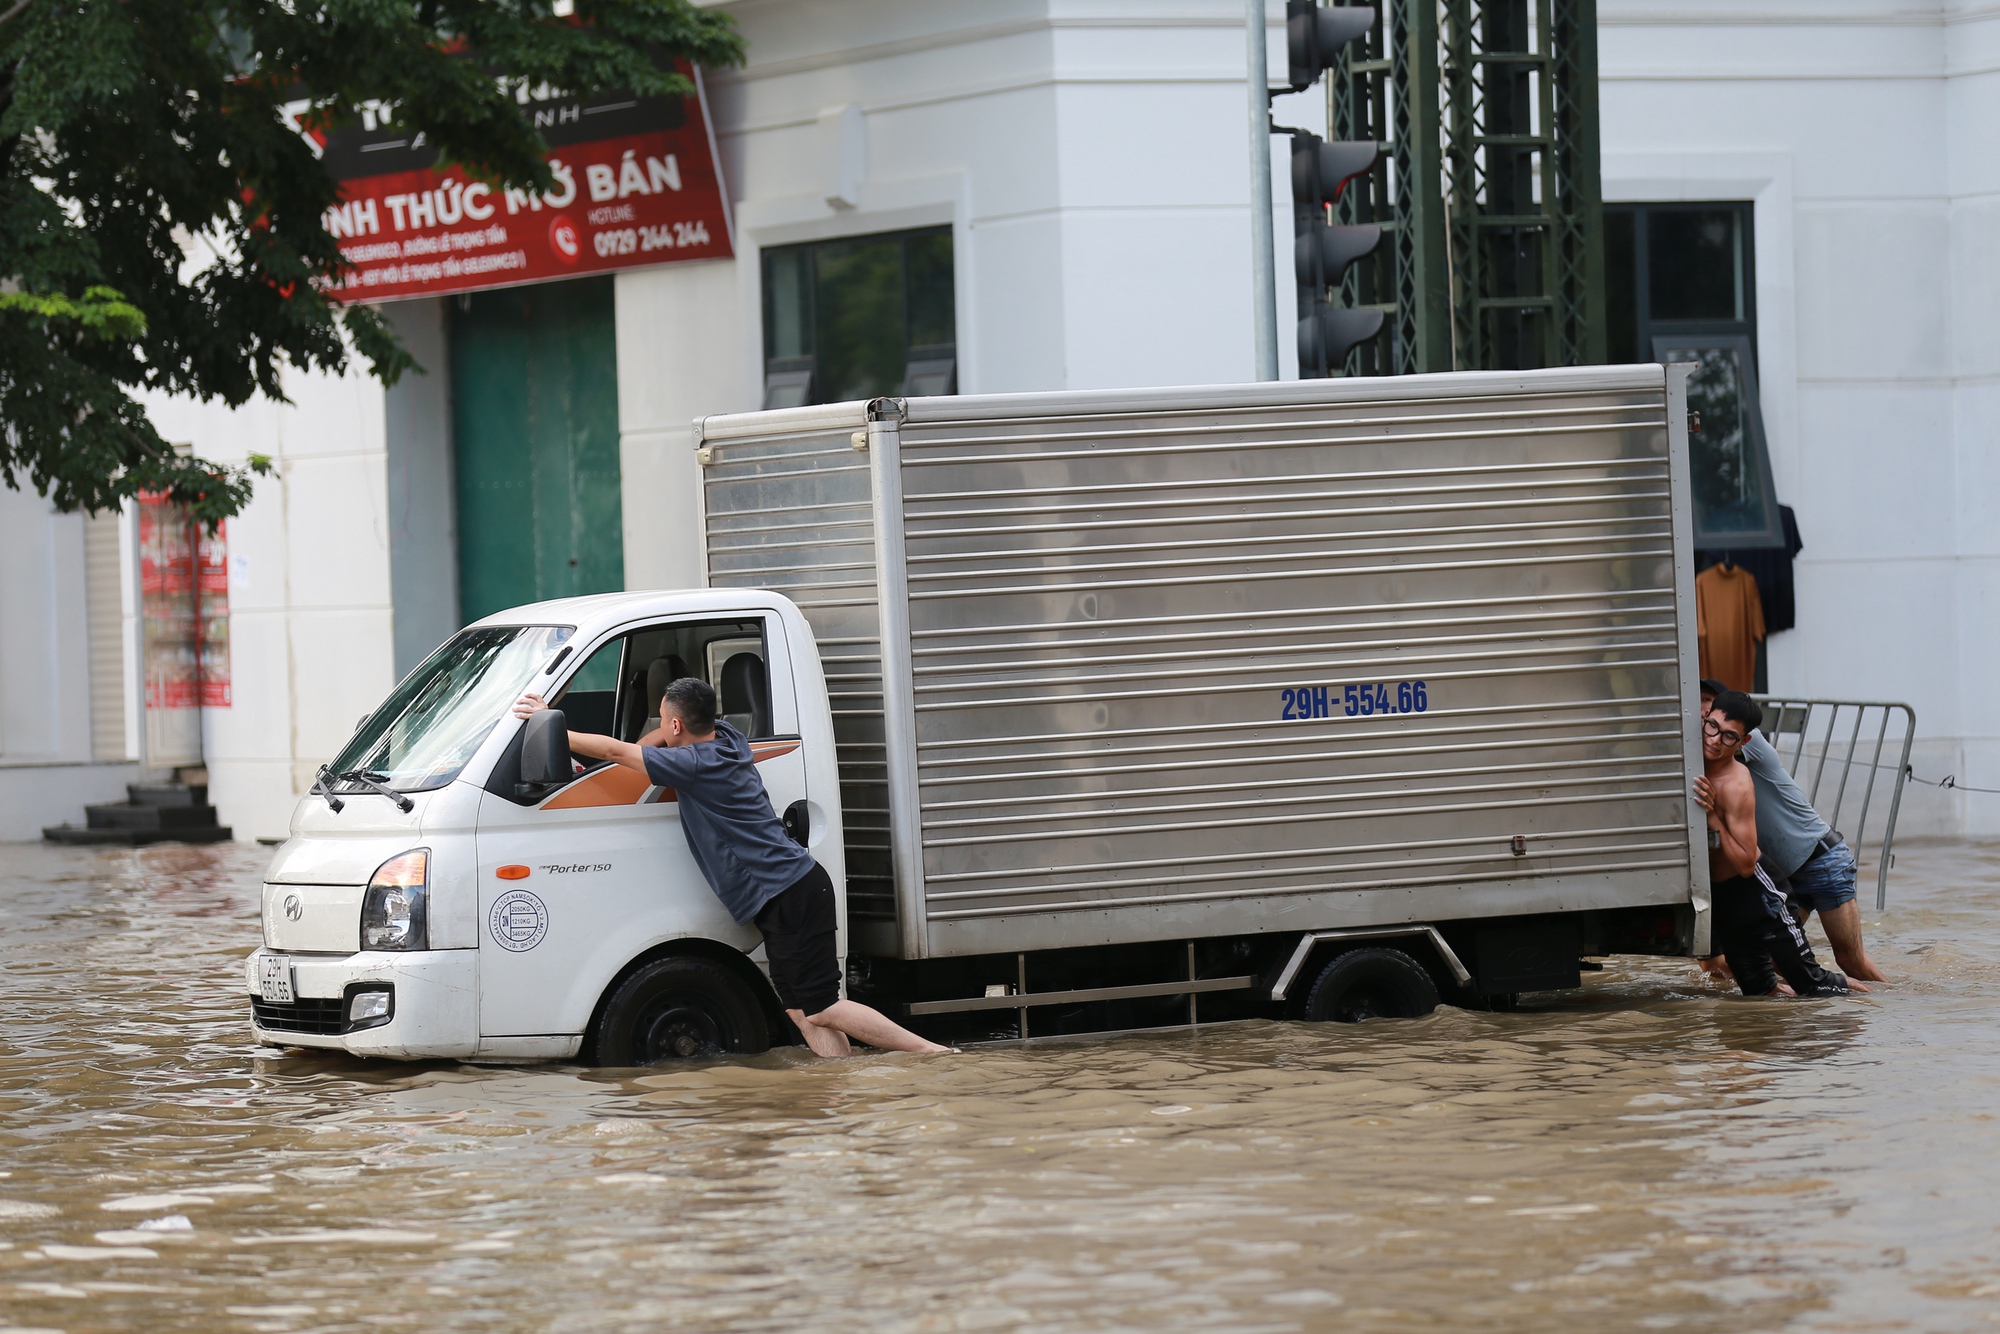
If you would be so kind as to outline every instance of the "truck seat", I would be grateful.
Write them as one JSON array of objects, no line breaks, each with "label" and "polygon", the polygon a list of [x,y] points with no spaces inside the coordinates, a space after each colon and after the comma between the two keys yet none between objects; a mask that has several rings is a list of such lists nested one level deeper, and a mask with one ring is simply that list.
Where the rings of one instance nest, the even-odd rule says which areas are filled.
[{"label": "truck seat", "polygon": [[719,701],[723,718],[747,737],[754,738],[769,735],[771,717],[768,678],[764,662],[754,653],[740,652],[730,656],[723,664],[718,685]]},{"label": "truck seat", "polygon": [[660,716],[659,702],[666,686],[673,681],[689,675],[685,661],[678,655],[670,654],[655,658],[648,666],[643,677],[644,706],[648,713],[636,735],[643,736],[659,726]]}]

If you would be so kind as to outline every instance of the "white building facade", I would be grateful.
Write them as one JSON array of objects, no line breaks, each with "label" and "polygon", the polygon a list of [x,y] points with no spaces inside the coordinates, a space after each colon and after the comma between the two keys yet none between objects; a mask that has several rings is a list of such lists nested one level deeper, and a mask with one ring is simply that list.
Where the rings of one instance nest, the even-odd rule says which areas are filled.
[{"label": "white building facade", "polygon": [[[1606,201],[1753,200],[1763,409],[1780,498],[1796,509],[1805,547],[1797,562],[1798,628],[1770,640],[1770,686],[1804,697],[1905,700],[1917,710],[1916,774],[2000,789],[2000,709],[1992,697],[2000,662],[2000,206],[2000,7],[1971,1],[1880,5],[1853,0],[1599,0],[1604,184]],[[1911,787],[1905,801],[1904,832],[2000,834],[2000,796]]]},{"label": "white building facade", "polygon": [[[748,67],[708,76],[708,96],[734,221],[736,258],[622,271],[612,282],[622,583],[634,589],[700,582],[690,419],[759,406],[795,365],[778,273],[807,247],[897,233],[948,256],[948,291],[906,321],[909,376],[928,365],[967,393],[1240,381],[1253,376],[1242,4],[1223,0],[745,0],[723,4],[749,38]],[[1756,344],[1778,495],[1799,514],[1798,626],[1769,643],[1770,686],[1802,696],[1908,700],[1918,712],[1917,773],[2000,788],[2000,628],[2000,326],[2000,7],[1967,2],[1864,5],[1858,0],[1600,0],[1604,185],[1607,202],[1749,202],[1754,223]],[[168,400],[151,405],[163,433],[218,461],[269,453],[278,467],[229,531],[232,705],[206,710],[205,752],[212,797],[239,837],[281,837],[299,793],[394,682],[465,619],[460,521],[466,384],[453,384],[454,334],[468,317],[445,296],[387,306],[427,371],[386,391],[363,374],[289,377],[290,404],[224,410]],[[2000,834],[2000,798],[1913,787],[1904,804],[1904,832]],[[49,579],[82,549],[80,521],[50,519]],[[1318,92],[1278,100],[1280,123],[1324,130]],[[1279,256],[1290,253],[1282,139],[1274,149]],[[1291,375],[1289,274],[1279,273],[1282,374]],[[1283,70],[1282,5],[1270,0],[1269,63]],[[87,761],[88,707],[77,705],[67,754]],[[10,712],[0,762],[42,762],[16,750]],[[61,652],[89,654],[88,635],[71,626]],[[822,275],[845,250],[814,250]],[[824,348],[809,374],[834,382]]]},{"label": "white building facade", "polygon": [[81,822],[85,803],[123,800],[125,784],[141,779],[140,767],[128,757],[139,754],[137,572],[122,516],[59,515],[34,494],[0,489],[0,663],[0,841],[35,839],[44,826]]}]

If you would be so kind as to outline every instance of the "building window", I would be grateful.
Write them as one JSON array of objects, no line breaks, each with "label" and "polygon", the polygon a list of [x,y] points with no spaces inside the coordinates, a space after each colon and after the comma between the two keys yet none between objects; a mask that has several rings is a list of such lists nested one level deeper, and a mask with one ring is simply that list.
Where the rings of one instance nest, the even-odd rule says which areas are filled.
[{"label": "building window", "polygon": [[953,253],[951,228],[939,227],[766,249],[762,253],[766,374],[764,406],[770,408],[884,397],[950,394],[957,392]]},{"label": "building window", "polygon": [[1701,432],[1690,436],[1696,547],[1711,550],[1772,548],[1785,545],[1757,393],[1752,205],[1746,202],[1605,205],[1605,221],[1609,359],[1618,362],[1692,362],[1697,367],[1688,384],[1689,410],[1700,415]]}]

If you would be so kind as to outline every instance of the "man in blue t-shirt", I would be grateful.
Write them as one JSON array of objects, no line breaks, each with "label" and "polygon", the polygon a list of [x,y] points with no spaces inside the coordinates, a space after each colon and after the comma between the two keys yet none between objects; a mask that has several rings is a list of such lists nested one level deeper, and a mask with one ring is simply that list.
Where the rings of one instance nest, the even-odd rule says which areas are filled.
[{"label": "man in blue t-shirt", "polygon": [[[754,923],[764,936],[771,980],[787,1012],[811,1048],[823,1058],[850,1055],[849,1036],[883,1049],[925,1052],[950,1050],[908,1031],[869,1006],[841,997],[834,890],[827,872],[786,833],[758,774],[749,741],[727,722],[717,718],[717,694],[707,683],[691,676],[671,682],[662,695],[659,727],[633,744],[600,734],[568,732],[574,754],[620,763],[675,791],[684,837],[706,880],[738,925]],[[516,703],[515,714],[523,718],[548,705],[531,693]]]}]

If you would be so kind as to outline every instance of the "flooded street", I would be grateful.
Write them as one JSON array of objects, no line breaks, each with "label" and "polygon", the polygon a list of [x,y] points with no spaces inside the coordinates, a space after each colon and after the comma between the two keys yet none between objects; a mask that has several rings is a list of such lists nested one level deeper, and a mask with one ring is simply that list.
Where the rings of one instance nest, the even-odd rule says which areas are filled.
[{"label": "flooded street", "polygon": [[0,1327],[65,1330],[959,1330],[1557,1328],[1740,1330],[1989,1328],[2000,1312],[2000,845],[1912,845],[1901,851],[1887,915],[1865,914],[1871,950],[1897,983],[1869,999],[1780,1003],[1726,997],[1685,963],[1622,961],[1518,1015],[1462,1013],[1354,1026],[1267,1023],[813,1065],[800,1049],[702,1067],[613,1076],[575,1069],[373,1064],[252,1046],[239,960],[257,941],[257,881],[268,851],[235,847],[94,851],[15,845],[5,849],[0,1106]]}]

